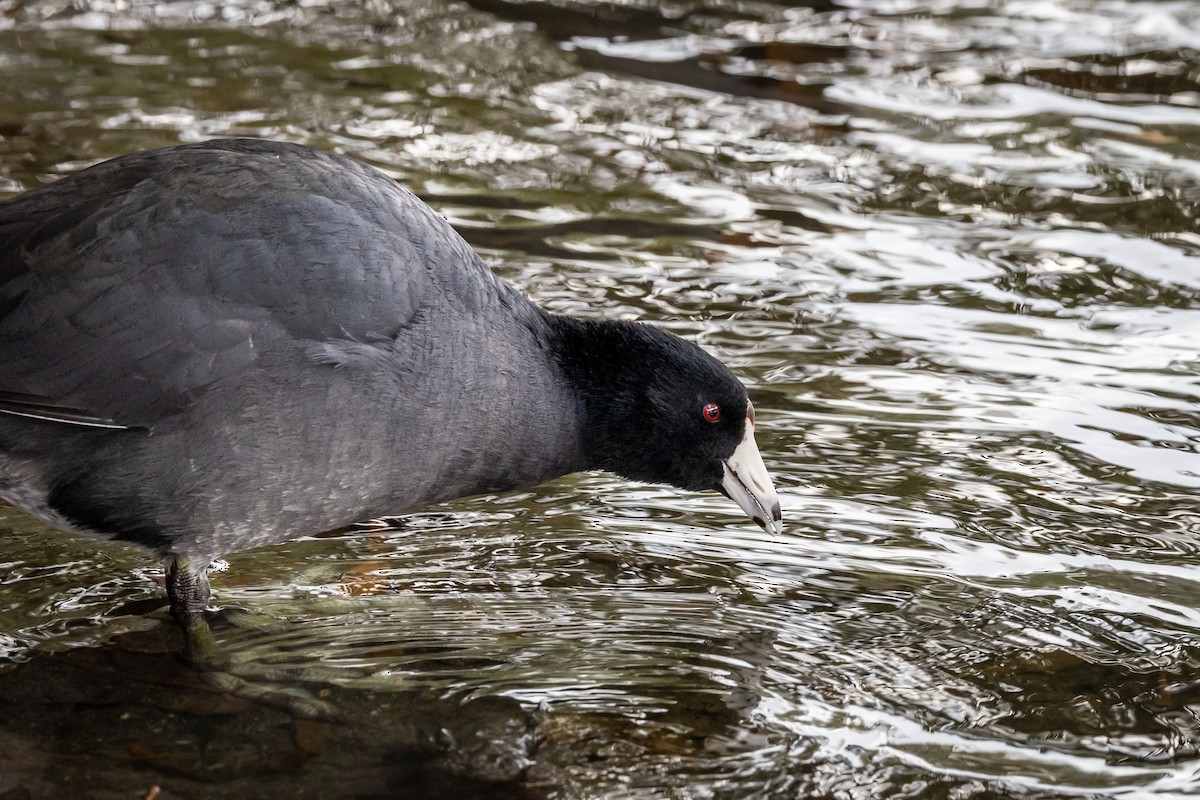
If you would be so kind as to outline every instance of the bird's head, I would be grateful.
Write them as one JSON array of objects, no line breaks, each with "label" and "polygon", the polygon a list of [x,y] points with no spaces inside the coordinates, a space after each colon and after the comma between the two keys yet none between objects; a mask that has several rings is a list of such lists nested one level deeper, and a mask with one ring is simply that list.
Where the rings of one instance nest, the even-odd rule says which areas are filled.
[{"label": "bird's head", "polygon": [[776,534],[782,530],[780,504],[755,440],[755,411],[742,384],[727,367],[696,345],[653,326],[624,322],[577,322],[570,372],[584,405],[583,446],[588,465],[643,482],[668,484],[691,491],[718,490],[734,500],[756,524]]}]

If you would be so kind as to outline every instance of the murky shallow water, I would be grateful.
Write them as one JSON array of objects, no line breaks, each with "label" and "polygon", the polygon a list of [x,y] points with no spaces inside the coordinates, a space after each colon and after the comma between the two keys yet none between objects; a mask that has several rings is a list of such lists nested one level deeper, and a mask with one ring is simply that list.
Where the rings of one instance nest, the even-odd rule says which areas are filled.
[{"label": "murky shallow water", "polygon": [[[366,731],[397,698],[437,698],[427,729],[471,727],[478,701],[509,698],[481,729],[498,713],[532,727],[511,729],[513,769],[489,771],[469,760],[417,783],[368,738],[287,729],[305,758],[286,760],[260,750],[262,710],[154,701],[171,682],[135,637],[168,629],[154,608],[156,569],[138,551],[56,535],[12,510],[0,510],[0,745],[0,791],[130,797],[159,783],[164,797],[293,796],[486,796],[623,797],[1166,797],[1200,793],[1199,454],[1200,237],[1194,228],[1200,194],[1200,6],[1182,2],[985,2],[645,3],[429,2],[393,4],[30,3],[0,0],[0,192],[10,194],[127,150],[224,135],[263,135],[343,150],[384,169],[430,200],[509,278],[553,311],[651,318],[704,344],[745,376],[760,416],[760,441],[784,499],[786,535],[774,539],[752,528],[726,499],[634,486],[600,475],[574,476],[528,493],[463,501],[381,527],[232,555],[213,583],[224,614],[217,635],[238,658],[275,666],[298,685],[330,684]],[[107,694],[97,699],[67,679],[81,662]],[[483,782],[451,787],[446,774]]]}]

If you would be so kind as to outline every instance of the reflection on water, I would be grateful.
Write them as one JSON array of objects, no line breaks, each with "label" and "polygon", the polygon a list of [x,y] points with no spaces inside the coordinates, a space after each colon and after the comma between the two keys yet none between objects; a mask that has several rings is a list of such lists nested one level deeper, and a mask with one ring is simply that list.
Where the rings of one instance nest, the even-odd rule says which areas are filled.
[{"label": "reflection on water", "polygon": [[[902,2],[724,3],[511,2],[134,4],[0,1],[0,192],[13,193],[126,150],[225,135],[262,135],[340,149],[381,167],[426,197],[511,280],[554,311],[649,318],[702,343],[745,376],[759,414],[762,445],[786,507],[783,537],[755,531],[725,499],[630,485],[603,475],[574,476],[528,493],[470,500],[358,531],[232,555],[213,581],[223,612],[216,632],[234,655],[328,687],[357,722],[338,733],[295,728],[253,765],[158,738],[153,750],[112,721],[128,713],[184,742],[208,736],[228,747],[260,740],[253,710],[223,707],[219,734],[196,707],[155,688],[129,708],[82,695],[73,669],[107,675],[111,694],[180,681],[142,637],[163,633],[154,568],[139,552],[51,533],[15,511],[0,511],[0,696],[34,705],[0,717],[0,789],[59,797],[69,776],[127,795],[155,783],[182,796],[255,796],[283,780],[295,796],[387,796],[419,784],[429,796],[487,796],[498,780],[512,796],[601,797],[1171,797],[1200,792],[1199,541],[1200,309],[1199,6],[1172,2]],[[394,753],[436,741],[442,756],[434,772],[396,771]],[[22,721],[61,714],[65,699],[104,711],[39,727]],[[473,737],[512,746],[454,762]],[[376,728],[382,709],[412,729],[393,740]],[[49,767],[62,751],[84,760],[61,775]],[[320,776],[355,773],[353,789]]]}]

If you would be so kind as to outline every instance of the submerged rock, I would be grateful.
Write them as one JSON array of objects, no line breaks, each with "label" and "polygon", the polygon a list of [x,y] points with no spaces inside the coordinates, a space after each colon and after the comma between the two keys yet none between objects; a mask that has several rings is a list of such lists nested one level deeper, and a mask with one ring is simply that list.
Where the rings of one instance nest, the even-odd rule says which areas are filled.
[{"label": "submerged rock", "polygon": [[426,696],[422,691],[382,692],[328,685],[319,688],[319,698],[340,710],[342,721],[301,720],[276,707],[214,692],[176,656],[175,630],[165,625],[149,631],[121,636],[103,648],[80,648],[57,653],[36,653],[30,660],[0,669],[0,797],[6,800],[77,797],[99,800],[149,796],[157,785],[156,800],[196,797],[215,798],[287,797],[292,798],[533,798],[541,796],[523,781],[536,742],[534,718],[515,701],[497,697],[463,700]]}]

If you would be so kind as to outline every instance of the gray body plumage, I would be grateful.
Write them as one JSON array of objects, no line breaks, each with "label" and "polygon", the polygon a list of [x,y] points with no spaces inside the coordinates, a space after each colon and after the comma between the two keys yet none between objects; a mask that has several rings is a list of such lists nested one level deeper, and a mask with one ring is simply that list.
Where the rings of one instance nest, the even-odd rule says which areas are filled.
[{"label": "gray body plumage", "polygon": [[0,203],[0,402],[0,496],[60,527],[129,540],[204,563],[222,553],[321,531],[455,497],[531,485],[587,466],[579,446],[584,409],[552,356],[549,316],[493,275],[449,225],[394,181],[350,159],[289,145],[235,140],[147,153],[107,163],[59,184]]}]

